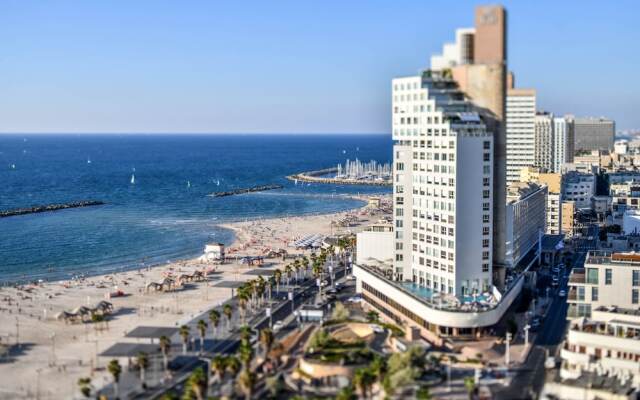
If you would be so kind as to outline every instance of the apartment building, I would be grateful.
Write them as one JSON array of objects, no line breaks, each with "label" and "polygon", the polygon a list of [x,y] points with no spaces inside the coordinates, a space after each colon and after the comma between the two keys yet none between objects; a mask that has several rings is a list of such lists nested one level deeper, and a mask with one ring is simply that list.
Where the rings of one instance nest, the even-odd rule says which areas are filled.
[{"label": "apartment building", "polygon": [[583,268],[573,268],[569,278],[569,291],[567,299],[569,305],[568,318],[584,317],[591,317],[592,310],[602,307],[615,306],[624,309],[640,309],[640,254],[632,253],[616,253],[597,251],[593,251],[588,254]]},{"label": "apartment building", "polygon": [[571,171],[566,174],[563,177],[562,198],[567,201],[574,201],[576,206],[578,209],[591,207],[591,198],[596,194],[596,179],[594,174],[580,173],[576,171]]},{"label": "apartment building", "polygon": [[507,171],[507,185],[519,180],[520,169],[535,165],[535,159],[536,138],[535,129],[536,107],[536,91],[533,89],[521,89],[509,88],[507,92],[506,113],[506,135],[507,157],[506,165]]},{"label": "apartment building", "polygon": [[517,182],[510,185],[508,189],[506,220],[507,238],[507,250],[506,259],[509,266],[513,267],[517,265],[523,257],[536,247],[541,236],[545,232],[546,226],[546,217],[547,185],[540,186],[534,183]]}]

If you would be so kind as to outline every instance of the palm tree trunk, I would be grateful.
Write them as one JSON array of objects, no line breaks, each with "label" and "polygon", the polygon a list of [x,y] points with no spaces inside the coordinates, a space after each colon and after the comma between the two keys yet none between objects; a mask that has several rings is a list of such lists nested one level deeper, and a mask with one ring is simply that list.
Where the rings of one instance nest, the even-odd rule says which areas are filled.
[{"label": "palm tree trunk", "polygon": [[141,367],[140,370],[140,379],[142,388],[144,388],[145,384],[145,368]]},{"label": "palm tree trunk", "polygon": [[183,349],[183,355],[186,355],[187,349],[187,342],[185,341],[183,341],[183,346],[182,351]]},{"label": "palm tree trunk", "polygon": [[202,356],[204,349],[204,336],[203,334],[200,338],[200,353]]}]

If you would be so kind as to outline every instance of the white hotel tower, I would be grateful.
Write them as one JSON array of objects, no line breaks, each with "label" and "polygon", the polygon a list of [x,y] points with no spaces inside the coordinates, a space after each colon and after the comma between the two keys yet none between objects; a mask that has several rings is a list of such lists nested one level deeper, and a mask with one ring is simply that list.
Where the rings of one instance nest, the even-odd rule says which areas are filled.
[{"label": "white hotel tower", "polygon": [[[476,28],[464,30],[464,43],[448,44],[449,51],[433,58],[431,68],[420,75],[393,79],[392,84],[392,135],[394,142],[394,212],[395,258],[392,271],[383,270],[378,266],[354,265],[357,288],[369,305],[397,323],[418,328],[422,337],[437,343],[447,336],[480,335],[483,328],[496,324],[518,295],[523,283],[522,277],[505,281],[505,261],[504,216],[506,194],[505,143],[506,52],[505,45],[506,12],[500,6],[489,6],[476,9]],[[461,52],[450,50],[457,47],[466,49],[464,58],[458,56]]]},{"label": "white hotel tower", "polygon": [[464,296],[491,290],[492,274],[492,198],[493,136],[453,80],[433,71],[420,76],[393,79],[393,129],[395,174],[394,185],[396,248],[395,265],[396,273],[422,287],[447,294]]}]

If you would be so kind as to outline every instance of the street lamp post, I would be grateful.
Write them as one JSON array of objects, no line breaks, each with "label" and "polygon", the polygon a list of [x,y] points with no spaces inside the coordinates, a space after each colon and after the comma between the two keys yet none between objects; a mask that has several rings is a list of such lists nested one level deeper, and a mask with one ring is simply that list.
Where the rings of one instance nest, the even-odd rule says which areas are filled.
[{"label": "street lamp post", "polygon": [[506,367],[508,370],[510,363],[510,341],[512,336],[510,332],[507,332],[506,339],[506,344],[505,361]]},{"label": "street lamp post", "polygon": [[525,334],[525,347],[528,346],[529,340],[529,331],[531,327],[528,323],[523,329]]}]

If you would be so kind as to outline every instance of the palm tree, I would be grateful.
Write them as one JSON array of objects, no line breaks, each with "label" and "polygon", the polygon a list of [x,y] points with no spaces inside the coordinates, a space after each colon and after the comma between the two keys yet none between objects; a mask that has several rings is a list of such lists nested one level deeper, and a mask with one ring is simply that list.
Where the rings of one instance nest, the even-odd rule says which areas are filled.
[{"label": "palm tree", "polygon": [[228,356],[225,361],[226,366],[226,370],[229,371],[232,377],[235,378],[239,371],[240,371],[241,365],[239,359],[234,356]]},{"label": "palm tree", "polygon": [[469,376],[464,378],[464,385],[467,390],[469,398],[470,399],[474,398],[473,397],[473,393],[476,388],[475,380],[474,377]]},{"label": "palm tree", "polygon": [[355,394],[352,386],[346,386],[339,391],[336,397],[336,400],[357,400],[357,396]]},{"label": "palm tree", "polygon": [[252,394],[256,379],[255,374],[249,370],[245,369],[240,376],[238,382],[241,388],[244,393],[247,400],[251,399]]},{"label": "palm tree", "polygon": [[140,370],[140,378],[141,386],[144,390],[146,386],[145,379],[145,372],[149,365],[149,361],[147,353],[141,352],[137,354],[137,364]]},{"label": "palm tree", "polygon": [[211,323],[214,338],[216,336],[217,330],[218,324],[219,326],[220,315],[219,311],[213,309],[209,312],[208,316]]},{"label": "palm tree", "polygon": [[89,398],[91,395],[91,378],[89,377],[85,377],[83,378],[79,378],[77,382],[78,385],[81,393],[85,398]]},{"label": "palm tree", "polygon": [[276,284],[276,291],[278,294],[279,296],[279,285],[281,281],[282,275],[282,271],[278,269],[276,269],[274,273],[274,276]]},{"label": "palm tree", "polygon": [[114,382],[114,386],[115,398],[119,400],[119,386],[118,386],[121,373],[122,373],[122,368],[119,363],[117,359],[112,359],[109,363],[107,367],[108,372],[112,375]]},{"label": "palm tree", "polygon": [[240,334],[241,342],[249,345],[251,336],[252,330],[248,325],[243,325],[240,329]]},{"label": "palm tree", "polygon": [[200,354],[202,354],[204,349],[204,341],[206,333],[206,328],[207,330],[208,324],[202,319],[200,319],[197,324],[197,328],[199,332],[200,338]]},{"label": "palm tree", "polygon": [[290,281],[293,270],[292,266],[289,264],[285,266],[286,282],[288,287],[290,285]]},{"label": "palm tree", "polygon": [[233,309],[231,305],[227,303],[223,307],[223,313],[227,318],[227,328],[230,329],[231,320],[233,315]]},{"label": "palm tree", "polygon": [[214,371],[220,383],[221,382],[222,382],[226,368],[227,368],[227,359],[223,356],[218,354],[212,359],[211,366],[212,370]]},{"label": "palm tree", "polygon": [[168,370],[168,354],[171,348],[171,341],[168,337],[163,335],[159,339],[159,343],[163,357],[163,361],[165,372],[169,371]]},{"label": "palm tree", "polygon": [[377,323],[379,320],[379,313],[373,310],[372,310],[367,313],[367,321],[373,323]]},{"label": "palm tree", "polygon": [[267,328],[260,330],[260,342],[263,348],[265,361],[266,360],[269,354],[269,352],[274,341],[274,335],[271,329]]},{"label": "palm tree", "polygon": [[181,336],[183,344],[182,351],[183,355],[186,355],[187,351],[187,347],[189,339],[190,332],[190,328],[186,325],[182,325],[179,329],[179,335]]},{"label": "palm tree", "polygon": [[241,323],[244,324],[245,322],[246,307],[248,299],[248,297],[247,293],[243,290],[238,289],[238,294],[237,294],[241,315]]},{"label": "palm tree", "polygon": [[367,398],[368,396],[369,390],[375,379],[372,374],[368,368],[360,368],[356,370],[354,375],[353,380],[354,385],[358,388],[362,397]]},{"label": "palm tree", "polygon": [[246,370],[250,369],[249,368],[254,355],[253,348],[249,343],[243,342],[240,346],[238,350],[238,355],[240,360],[243,364]]},{"label": "palm tree", "polygon": [[189,399],[203,400],[205,397],[207,386],[207,382],[206,375],[202,367],[197,367],[189,377],[186,383],[185,387],[185,391],[183,399]]}]

